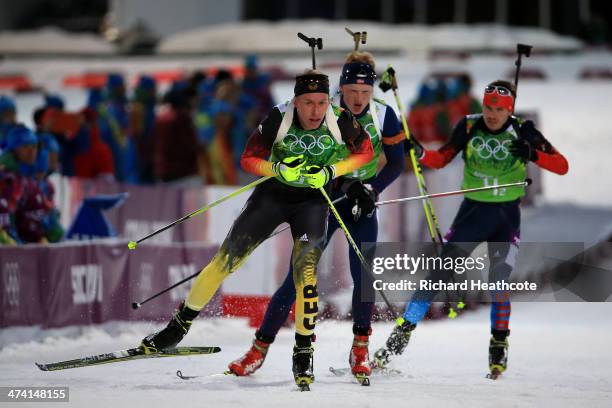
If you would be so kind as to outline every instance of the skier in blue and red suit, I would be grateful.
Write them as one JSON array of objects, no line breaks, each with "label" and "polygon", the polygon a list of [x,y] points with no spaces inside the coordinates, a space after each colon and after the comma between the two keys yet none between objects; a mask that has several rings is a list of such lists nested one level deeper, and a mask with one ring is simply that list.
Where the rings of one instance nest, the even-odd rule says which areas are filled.
[{"label": "skier in blue and red suit", "polygon": [[[568,162],[535,127],[533,122],[513,116],[516,89],[513,84],[507,81],[498,80],[490,83],[485,89],[483,99],[483,113],[468,115],[457,124],[449,141],[437,150],[426,150],[416,142],[410,144],[422,164],[435,169],[443,168],[461,152],[465,164],[462,188],[466,189],[526,181],[526,164],[531,161],[542,168],[560,175],[567,174]],[[440,257],[466,257],[482,242],[488,242],[490,282],[508,281],[514,265],[520,241],[520,202],[525,193],[524,185],[467,193],[448,234]],[[385,367],[392,356],[401,354],[408,344],[412,330],[424,317],[438,291],[431,290],[417,290],[406,308],[403,318],[399,319],[385,346],[375,352],[375,361],[379,367]],[[507,363],[510,310],[509,291],[492,291],[490,320],[492,336],[489,345],[489,367],[492,374],[498,375],[506,369]],[[452,272],[434,269],[429,272],[430,281],[448,281]]]}]

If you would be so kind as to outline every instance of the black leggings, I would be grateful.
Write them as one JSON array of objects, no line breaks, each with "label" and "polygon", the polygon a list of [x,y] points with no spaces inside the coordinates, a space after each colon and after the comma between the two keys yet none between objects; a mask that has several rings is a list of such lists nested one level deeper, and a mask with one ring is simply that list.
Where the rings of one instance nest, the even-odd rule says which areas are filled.
[{"label": "black leggings", "polygon": [[265,240],[281,223],[286,222],[290,225],[294,243],[292,253],[293,279],[297,294],[296,309],[296,333],[305,336],[313,335],[318,306],[316,270],[326,238],[328,206],[320,191],[307,188],[290,187],[272,179],[257,187],[249,199],[214,258],[202,271],[196,280],[186,301],[189,307],[199,310],[205,306],[226,277],[240,266],[255,248]]}]

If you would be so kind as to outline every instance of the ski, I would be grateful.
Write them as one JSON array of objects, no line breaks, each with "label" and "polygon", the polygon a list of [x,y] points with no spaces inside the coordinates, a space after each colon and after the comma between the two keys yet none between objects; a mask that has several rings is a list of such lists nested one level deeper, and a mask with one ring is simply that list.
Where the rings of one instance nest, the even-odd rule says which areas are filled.
[{"label": "ski", "polygon": [[165,357],[188,356],[217,353],[221,351],[220,347],[205,346],[203,347],[179,347],[166,349],[156,353],[145,354],[140,347],[136,348],[126,349],[113,352],[96,355],[87,356],[76,359],[46,364],[35,363],[40,370],[45,371],[52,371],[75,368],[133,360]]},{"label": "ski", "polygon": [[[350,368],[339,368],[329,367],[329,371],[336,376],[340,377],[343,376],[350,374],[352,375],[351,370]],[[356,374],[358,375],[354,375],[354,377],[359,384],[363,386],[370,386],[370,377],[363,374]]]},{"label": "ski", "polygon": [[207,375],[184,375],[181,370],[177,370],[176,372],[176,376],[181,379],[184,380],[188,380],[198,378],[202,378],[223,377],[231,375],[233,375],[233,373],[226,371],[222,373],[219,373]]},{"label": "ski", "polygon": [[[372,367],[372,375],[381,376],[397,376],[403,374],[400,370],[390,368],[386,368]],[[340,368],[329,367],[329,371],[333,374],[338,377],[345,376],[350,374],[352,375],[350,367],[346,367]]]}]

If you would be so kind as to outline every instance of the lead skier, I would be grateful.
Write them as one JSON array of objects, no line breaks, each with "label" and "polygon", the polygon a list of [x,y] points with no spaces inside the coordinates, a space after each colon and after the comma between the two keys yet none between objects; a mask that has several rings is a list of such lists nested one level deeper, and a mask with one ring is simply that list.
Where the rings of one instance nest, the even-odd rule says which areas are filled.
[{"label": "lead skier", "polygon": [[241,159],[242,169],[260,176],[275,177],[257,186],[213,259],[198,275],[189,294],[172,318],[166,328],[143,339],[141,346],[147,354],[175,346],[185,336],[198,313],[210,300],[222,282],[243,263],[251,252],[272,233],[277,226],[284,222],[289,223],[294,241],[292,253],[292,282],[297,293],[295,346],[293,350],[293,373],[297,385],[307,387],[314,379],[312,368],[313,350],[311,342],[314,333],[318,304],[316,271],[325,238],[327,223],[328,205],[319,189],[324,188],[329,190],[330,184],[336,177],[351,173],[373,159],[373,150],[369,137],[350,112],[329,103],[329,78],[317,70],[309,70],[296,78],[293,99],[272,109],[268,116],[250,136]]}]

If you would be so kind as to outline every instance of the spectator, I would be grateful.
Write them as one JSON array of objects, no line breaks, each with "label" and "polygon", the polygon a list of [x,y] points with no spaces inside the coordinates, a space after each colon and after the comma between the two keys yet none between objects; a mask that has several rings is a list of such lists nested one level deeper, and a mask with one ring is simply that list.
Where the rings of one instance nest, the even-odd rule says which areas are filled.
[{"label": "spectator", "polygon": [[18,200],[21,193],[21,186],[19,182],[19,178],[15,173],[6,171],[0,166],[0,245],[15,245],[20,243],[17,233],[15,222],[15,214]]},{"label": "spectator", "polygon": [[107,100],[101,99],[94,109],[99,119],[98,123],[101,139],[110,147],[113,159],[114,172],[116,180],[121,181],[134,181],[134,159],[133,155],[128,155],[128,151],[136,151],[128,147],[128,125],[127,100],[124,80],[122,76],[118,74],[109,74],[107,80],[106,90],[107,96]]},{"label": "spectator", "polygon": [[63,111],[65,108],[65,103],[63,99],[60,95],[54,94],[46,94],[44,98],[45,100],[45,107],[48,107],[57,109]]},{"label": "spectator", "polygon": [[136,151],[136,159],[139,183],[150,184],[154,182],[154,150],[153,132],[155,121],[155,112],[157,97],[156,82],[152,77],[146,76],[141,76],[135,89],[133,99],[129,107],[129,132],[130,138],[134,143]]},{"label": "spectator", "polygon": [[82,133],[77,132],[74,128],[74,123],[76,120],[77,128],[79,119],[77,115],[64,112],[64,103],[58,95],[51,98],[48,95],[45,99],[45,105],[35,110],[33,116],[33,120],[36,127],[36,135],[48,134],[52,135],[59,144],[59,170],[63,176],[75,176],[74,161],[74,156],[87,149],[89,141],[87,135]]},{"label": "spectator", "polygon": [[83,122],[79,130],[79,137],[85,137],[87,140],[87,148],[77,153],[73,158],[75,171],[74,175],[78,177],[91,179],[96,178],[101,178],[113,180],[116,173],[114,166],[116,161],[112,153],[112,149],[103,141],[102,136],[101,128],[107,121],[99,116],[99,112],[105,109],[99,109],[102,97],[100,89],[95,89],[90,91],[87,106],[79,112],[82,118]]},{"label": "spectator", "polygon": [[234,125],[234,110],[228,101],[217,100],[212,103],[210,114],[213,119],[213,125],[211,128],[213,132],[212,138],[207,145],[206,149],[202,149],[199,158],[199,168],[205,167],[205,171],[200,171],[205,175],[207,184],[216,184],[233,185],[237,183],[237,176],[233,158],[231,136],[232,129]]},{"label": "spectator", "polygon": [[427,80],[420,85],[416,101],[412,102],[409,113],[407,116],[408,126],[412,136],[420,142],[426,144],[436,141],[437,133],[435,127],[436,105],[437,85],[436,81]]},{"label": "spectator", "polygon": [[37,157],[38,147],[38,139],[34,133],[22,125],[16,125],[9,132],[6,141],[6,148],[0,156],[0,167],[5,171],[15,172],[28,177],[33,177],[35,173],[35,165]]},{"label": "spectator", "polygon": [[34,175],[38,149],[38,139],[32,131],[24,126],[19,125],[12,128],[8,135],[6,151],[0,157],[0,166],[5,172],[12,173],[11,177],[19,187],[18,195],[14,215],[15,224],[18,242],[31,243],[49,243],[45,223],[45,219],[53,209],[53,203],[45,197]]},{"label": "spectator", "polygon": [[229,134],[231,141],[231,149],[233,156],[233,165],[241,173],[243,173],[240,167],[240,156],[245,147],[247,139],[249,135],[249,130],[257,126],[256,115],[256,111],[257,103],[255,99],[244,92],[238,83],[237,83],[231,75],[218,81],[217,87],[215,95],[215,100],[228,102],[232,108],[233,124]]},{"label": "spectator", "polygon": [[412,103],[410,112],[408,116],[408,125],[415,139],[431,148],[438,148],[450,138],[451,131],[462,118],[469,114],[483,112],[480,102],[471,96],[471,77],[465,73],[438,75],[423,82],[419,90],[417,99]]},{"label": "spectator", "polygon": [[197,174],[197,142],[196,131],[193,119],[193,114],[195,103],[195,95],[184,84],[180,83],[174,85],[166,95],[164,99],[165,103],[156,118],[153,134],[154,146],[154,166],[156,179],[182,186],[194,186],[202,184],[202,180]]},{"label": "spectator", "polygon": [[[89,91],[87,106],[79,112],[69,113],[60,111],[51,107],[38,109],[34,114],[34,121],[37,126],[37,133],[44,141],[48,141],[47,146],[52,147],[51,137],[59,143],[59,151],[52,150],[41,154],[49,154],[49,161],[59,160],[62,175],[89,179],[101,177],[114,180],[114,172],[112,152],[106,143],[102,141],[100,134],[100,121],[96,109],[100,105],[102,98],[101,89],[93,89]],[[55,162],[51,162],[51,171],[56,171]]]},{"label": "spectator", "polygon": [[5,96],[0,96],[0,153],[6,146],[6,139],[10,129],[16,125],[16,108],[14,100],[12,98]]},{"label": "spectator", "polygon": [[269,74],[260,72],[258,65],[258,59],[256,55],[251,54],[246,57],[244,65],[245,69],[245,74],[242,83],[242,91],[254,99],[256,104],[256,109],[254,123],[258,123],[265,118],[265,116],[270,109],[275,105],[273,97],[270,89],[271,79]]},{"label": "spectator", "polygon": [[[38,146],[38,154],[35,166],[35,178],[44,196],[50,203],[54,203],[54,195],[55,191],[53,185],[49,180],[49,176],[59,169],[59,145],[52,134],[46,133],[37,135],[39,141]],[[60,222],[60,213],[55,207],[50,209],[42,221],[47,241],[51,243],[59,242],[64,237],[64,230]]]}]

